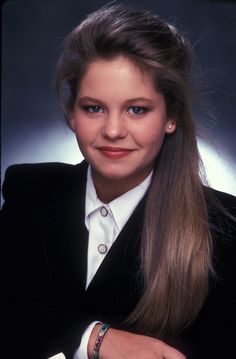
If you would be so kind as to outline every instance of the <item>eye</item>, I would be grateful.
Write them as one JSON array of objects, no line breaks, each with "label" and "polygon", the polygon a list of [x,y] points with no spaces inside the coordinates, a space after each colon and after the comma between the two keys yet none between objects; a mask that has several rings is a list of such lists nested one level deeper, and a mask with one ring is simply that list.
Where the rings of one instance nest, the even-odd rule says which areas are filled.
[{"label": "eye", "polygon": [[83,109],[87,112],[92,113],[90,114],[98,113],[102,113],[103,111],[102,107],[95,105],[90,105],[88,106],[84,106]]},{"label": "eye", "polygon": [[144,107],[136,106],[131,106],[133,107],[129,107],[127,113],[132,114],[130,115],[137,116],[142,115],[148,111],[148,109]]}]

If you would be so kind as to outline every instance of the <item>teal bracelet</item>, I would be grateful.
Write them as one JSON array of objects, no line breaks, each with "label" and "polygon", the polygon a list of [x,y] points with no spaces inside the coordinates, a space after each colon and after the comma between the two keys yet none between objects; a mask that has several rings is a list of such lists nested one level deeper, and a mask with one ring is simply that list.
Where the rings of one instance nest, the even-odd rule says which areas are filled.
[{"label": "teal bracelet", "polygon": [[109,324],[105,324],[105,323],[101,325],[100,330],[96,339],[94,348],[93,353],[93,359],[99,359],[99,350],[105,335],[110,326]]}]

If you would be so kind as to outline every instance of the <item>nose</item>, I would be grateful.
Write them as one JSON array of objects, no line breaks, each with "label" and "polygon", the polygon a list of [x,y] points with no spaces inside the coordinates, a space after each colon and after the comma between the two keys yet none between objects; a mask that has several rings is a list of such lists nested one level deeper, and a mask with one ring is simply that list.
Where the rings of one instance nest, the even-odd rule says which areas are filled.
[{"label": "nose", "polygon": [[121,114],[116,113],[111,113],[106,116],[102,129],[102,136],[106,138],[113,141],[126,137],[127,133],[127,130],[125,122]]}]

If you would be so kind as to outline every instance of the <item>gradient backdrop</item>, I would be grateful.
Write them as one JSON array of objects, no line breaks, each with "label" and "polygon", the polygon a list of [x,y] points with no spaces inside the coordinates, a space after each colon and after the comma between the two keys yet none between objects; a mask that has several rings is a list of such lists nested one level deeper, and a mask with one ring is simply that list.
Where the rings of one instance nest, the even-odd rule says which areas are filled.
[{"label": "gradient backdrop", "polygon": [[[76,163],[81,161],[82,157],[79,151],[73,134],[66,126],[58,105],[52,84],[54,68],[61,50],[61,44],[65,36],[83,19],[85,15],[107,3],[107,1],[6,1],[2,9],[2,135],[2,181],[7,166],[14,163],[19,163],[57,161]],[[211,1],[167,1],[136,0],[123,2],[153,11],[178,27],[192,43],[197,57],[195,74],[202,80],[194,80],[197,85],[200,96],[208,103],[208,108],[195,109],[196,120],[200,123],[202,136],[199,140],[199,147],[202,155],[209,181],[213,187],[236,195],[236,95],[236,47],[236,6],[235,2]]]}]

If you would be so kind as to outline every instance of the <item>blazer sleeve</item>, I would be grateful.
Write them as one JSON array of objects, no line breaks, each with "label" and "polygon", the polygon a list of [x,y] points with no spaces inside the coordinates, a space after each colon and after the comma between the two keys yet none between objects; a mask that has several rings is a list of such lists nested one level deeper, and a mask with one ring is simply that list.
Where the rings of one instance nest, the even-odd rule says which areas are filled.
[{"label": "blazer sleeve", "polygon": [[[81,336],[88,324],[93,320],[90,316],[62,305],[54,297],[53,299],[47,260],[43,254],[44,248],[39,236],[35,231],[51,195],[67,178],[71,170],[69,165],[20,165],[12,166],[7,170],[3,187],[4,202],[1,215],[2,227],[1,252],[1,322],[2,332],[1,336],[0,357],[7,359],[17,358],[32,359],[44,359],[63,351],[67,358],[72,358],[73,353],[79,346]],[[65,294],[73,297],[73,292]]]}]

